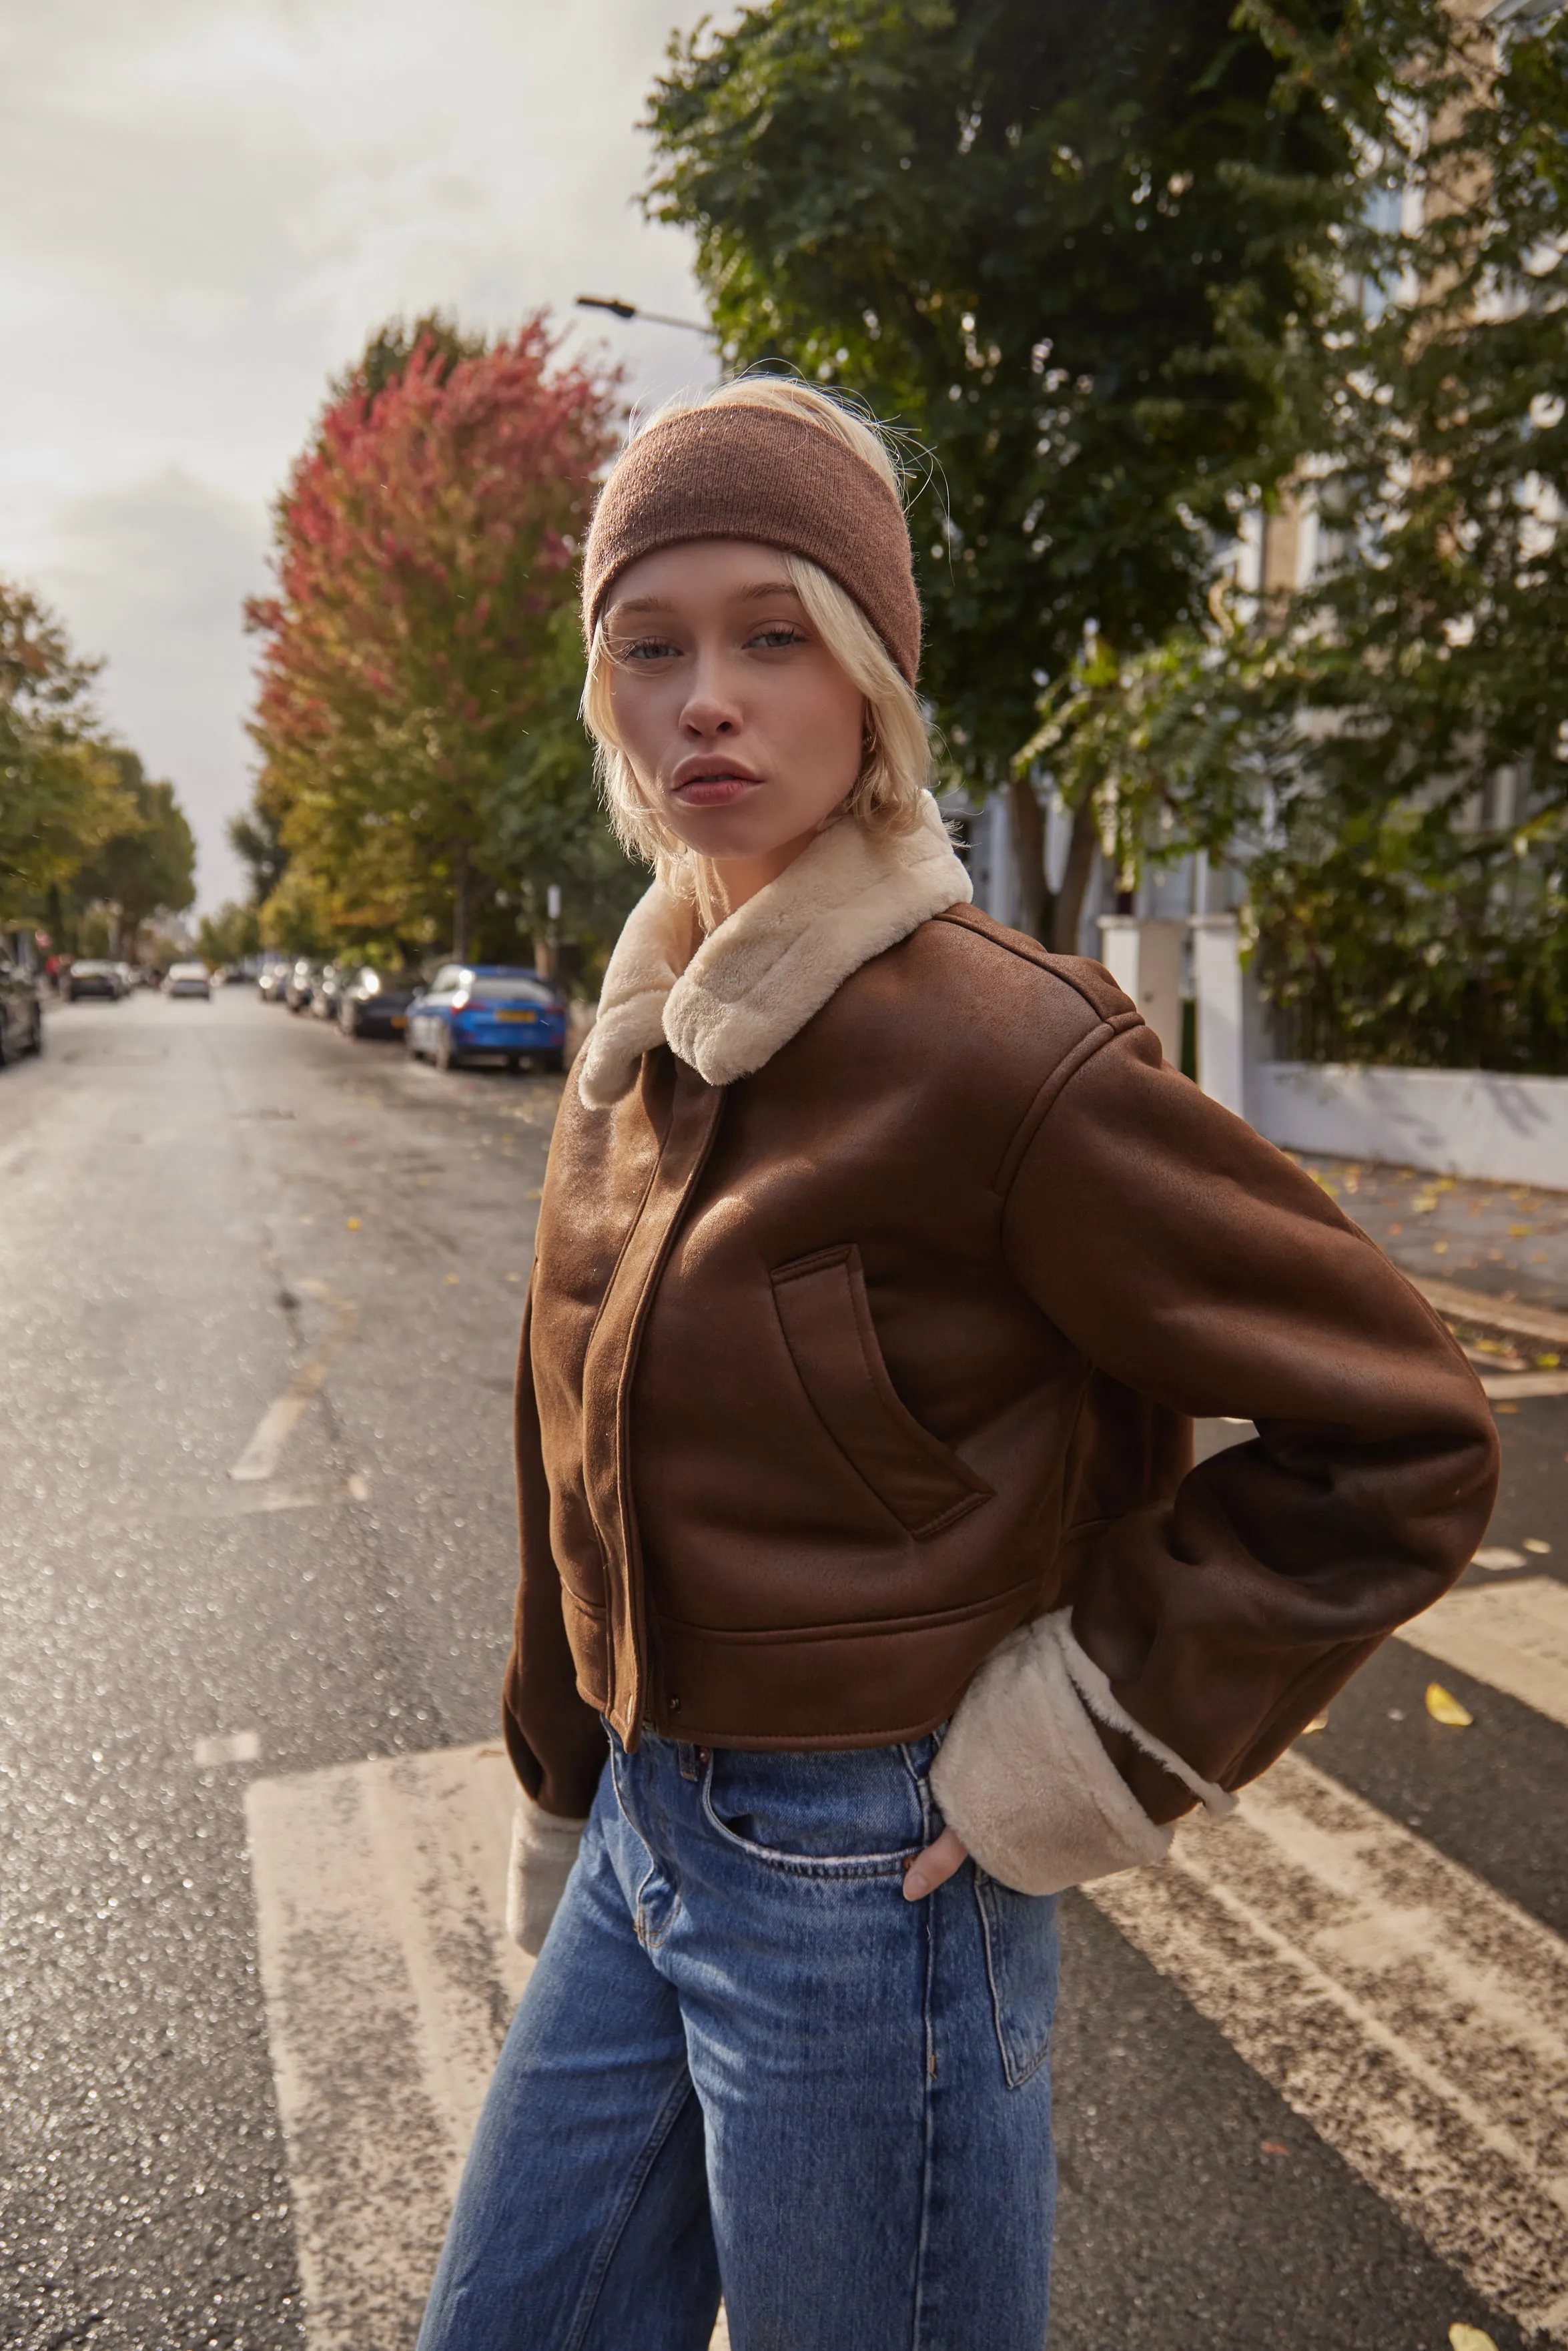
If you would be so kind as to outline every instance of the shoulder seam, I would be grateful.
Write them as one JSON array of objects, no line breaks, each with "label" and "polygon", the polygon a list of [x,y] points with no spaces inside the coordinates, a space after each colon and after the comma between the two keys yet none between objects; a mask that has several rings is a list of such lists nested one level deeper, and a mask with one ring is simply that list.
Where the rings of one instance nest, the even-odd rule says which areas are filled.
[{"label": "shoulder seam", "polygon": [[973,911],[967,904],[949,908],[931,919],[962,927],[997,949],[1041,970],[1075,993],[1100,1019],[1110,1018],[1124,1019],[1126,1016],[1108,1016],[1082,985],[1072,975],[1061,967],[1063,959],[1036,942],[992,937],[970,918]]},{"label": "shoulder seam", "polygon": [[994,1179],[992,1188],[1005,1198],[1039,1129],[1061,1092],[1085,1064],[1117,1036],[1146,1024],[1134,1009],[1100,1020],[1061,1059],[1041,1084],[1020,1120]]}]

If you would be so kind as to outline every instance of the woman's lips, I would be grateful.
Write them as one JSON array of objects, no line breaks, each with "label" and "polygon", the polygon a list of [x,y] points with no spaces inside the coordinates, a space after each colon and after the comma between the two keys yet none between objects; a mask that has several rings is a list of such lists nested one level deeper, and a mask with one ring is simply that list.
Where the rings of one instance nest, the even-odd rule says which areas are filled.
[{"label": "woman's lips", "polygon": [[685,805],[694,808],[716,808],[728,805],[756,788],[758,779],[737,775],[716,775],[695,778],[675,788],[673,796]]}]

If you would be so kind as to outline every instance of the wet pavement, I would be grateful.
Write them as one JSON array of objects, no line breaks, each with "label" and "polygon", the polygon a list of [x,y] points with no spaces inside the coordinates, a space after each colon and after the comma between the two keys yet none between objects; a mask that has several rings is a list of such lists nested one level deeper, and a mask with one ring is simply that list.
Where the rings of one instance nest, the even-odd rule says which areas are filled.
[{"label": "wet pavement", "polygon": [[[442,1076],[226,989],[210,1005],[143,997],[53,1011],[45,1059],[0,1072],[0,1569],[5,1670],[0,1691],[0,2060],[6,2137],[0,2183],[0,2345],[185,2351],[206,2346],[407,2351],[433,2211],[411,2224],[398,2293],[326,2320],[303,2306],[295,2230],[302,2194],[326,2231],[371,2168],[346,2137],[327,2159],[297,2122],[337,2105],[407,2157],[399,2193],[439,2203],[450,2166],[415,2167],[416,2064],[397,2038],[351,2031],[361,1995],[281,2017],[277,1953],[309,1938],[308,1899],[335,1900],[331,1840],[339,1769],[396,1757],[397,1821],[435,1819],[426,1754],[493,1745],[515,1571],[507,1413],[517,1319],[558,1081],[481,1071]],[[1471,2204],[1496,2198],[1492,2252],[1442,2219],[1453,2199],[1362,2127],[1393,2095],[1373,2043],[1329,2111],[1278,2068],[1219,1979],[1156,1917],[1121,1917],[1081,1896],[1065,1904],[1064,1997],[1054,2059],[1062,2167],[1053,2351],[1443,2351],[1455,2321],[1520,2351],[1521,2295],[1494,2283],[1531,2226],[1528,2177],[1496,2187],[1477,2157]],[[1392,1643],[1299,1747],[1313,1772],[1375,1808],[1405,1878],[1422,1868],[1500,1949],[1532,1921],[1565,1932],[1567,1723],[1490,1681]],[[1333,1164],[1314,1171],[1411,1270],[1568,1309],[1568,1201]],[[1515,1565],[1470,1571],[1467,1590],[1568,1581],[1568,1401],[1543,1397],[1503,1417],[1507,1482],[1490,1542]],[[359,1940],[312,1957],[318,2007],[408,1946],[418,1885],[399,1877],[394,1842],[383,1890],[370,1861]],[[464,1965],[433,1943],[436,2010],[469,1996]],[[1437,1675],[1474,1719],[1446,1729],[1423,1703]],[[252,1879],[246,1792],[273,1831]],[[1243,1898],[1191,1883],[1186,1914]],[[1468,2064],[1472,2015],[1453,2023],[1456,2067]]]}]

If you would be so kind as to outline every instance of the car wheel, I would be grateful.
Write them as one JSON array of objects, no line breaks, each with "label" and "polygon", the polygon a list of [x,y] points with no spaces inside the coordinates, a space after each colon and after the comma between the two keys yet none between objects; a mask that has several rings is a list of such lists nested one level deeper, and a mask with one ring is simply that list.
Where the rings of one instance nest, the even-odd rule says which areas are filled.
[{"label": "car wheel", "polygon": [[436,1070],[446,1074],[459,1066],[458,1057],[453,1048],[450,1024],[444,1021],[439,1025],[434,1058]]},{"label": "car wheel", "polygon": [[41,1055],[44,1046],[44,1027],[40,1008],[35,1005],[31,1040],[24,1050],[34,1056]]}]

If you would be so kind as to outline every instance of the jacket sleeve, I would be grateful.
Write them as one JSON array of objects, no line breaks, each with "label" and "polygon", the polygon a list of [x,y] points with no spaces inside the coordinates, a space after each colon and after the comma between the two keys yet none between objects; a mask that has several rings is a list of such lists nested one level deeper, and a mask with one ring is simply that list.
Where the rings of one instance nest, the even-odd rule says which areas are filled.
[{"label": "jacket sleeve", "polygon": [[606,1735],[598,1713],[580,1696],[561,1604],[559,1578],[551,1544],[549,1492],[543,1458],[530,1349],[531,1286],[524,1314],[516,1392],[516,1451],[521,1565],[511,1647],[503,1684],[503,1726],[508,1751],[524,1790],[545,1813],[579,1822],[589,1814],[607,1753]]},{"label": "jacket sleeve", "polygon": [[[1040,1116],[1009,1187],[1004,1229],[1010,1265],[1029,1294],[1096,1372],[1177,1415],[1252,1420],[1259,1435],[1190,1468],[1165,1500],[1066,1529],[1061,1596],[1071,1604],[1071,1630],[1129,1718],[1212,1783],[1231,1791],[1261,1772],[1396,1625],[1433,1603],[1467,1564],[1488,1520],[1498,1478],[1498,1439],[1490,1408],[1458,1345],[1418,1294],[1297,1165],[1162,1062],[1155,1037],[1137,1025],[1121,1029],[1082,1061]],[[1106,1741],[1150,1818],[1167,1822],[1190,1807],[1192,1796],[1130,1739]]]}]

